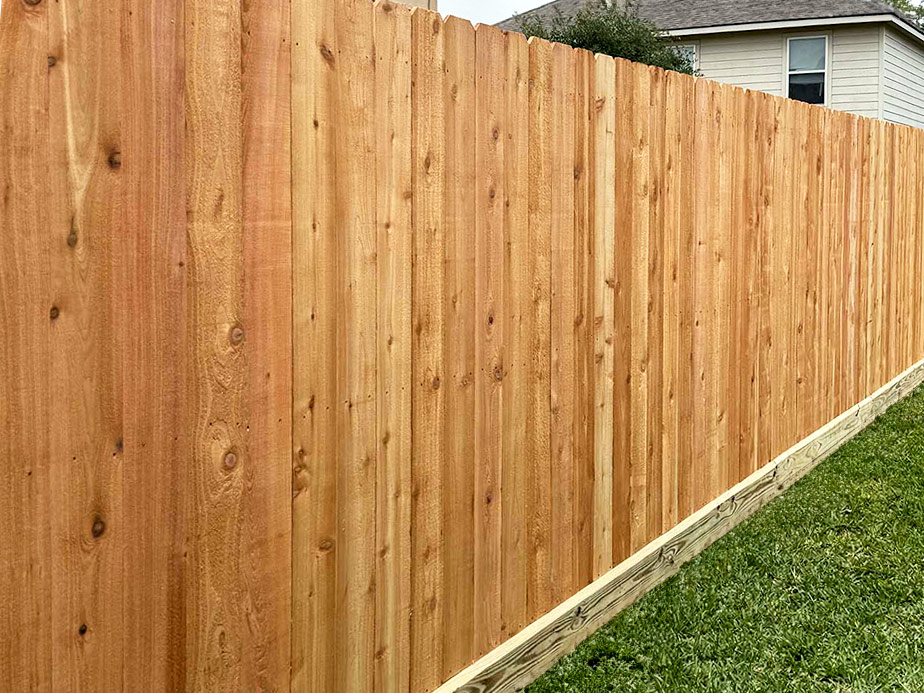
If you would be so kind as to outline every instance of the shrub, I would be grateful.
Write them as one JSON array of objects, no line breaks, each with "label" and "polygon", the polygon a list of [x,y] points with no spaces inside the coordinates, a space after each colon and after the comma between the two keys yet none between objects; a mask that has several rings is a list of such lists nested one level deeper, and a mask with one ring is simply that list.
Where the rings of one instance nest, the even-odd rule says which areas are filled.
[{"label": "shrub", "polygon": [[904,14],[909,19],[919,27],[924,28],[924,7],[919,0],[885,0],[890,4],[895,7]]},{"label": "shrub", "polygon": [[516,16],[516,20],[524,34],[584,49],[687,74],[696,74],[695,69],[689,56],[677,50],[672,39],[653,24],[614,4],[608,5],[605,0],[598,0],[585,6],[574,15],[566,16],[560,13],[550,21],[528,15]]}]

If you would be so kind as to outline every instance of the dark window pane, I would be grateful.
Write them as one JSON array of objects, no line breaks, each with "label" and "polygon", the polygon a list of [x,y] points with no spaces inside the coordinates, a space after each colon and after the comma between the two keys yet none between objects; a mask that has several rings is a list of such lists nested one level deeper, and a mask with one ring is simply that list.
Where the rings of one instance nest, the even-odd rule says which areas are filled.
[{"label": "dark window pane", "polygon": [[812,104],[816,104],[820,105],[824,103],[825,81],[824,73],[812,73],[808,74],[802,74],[790,75],[789,80],[789,95],[792,99]]}]

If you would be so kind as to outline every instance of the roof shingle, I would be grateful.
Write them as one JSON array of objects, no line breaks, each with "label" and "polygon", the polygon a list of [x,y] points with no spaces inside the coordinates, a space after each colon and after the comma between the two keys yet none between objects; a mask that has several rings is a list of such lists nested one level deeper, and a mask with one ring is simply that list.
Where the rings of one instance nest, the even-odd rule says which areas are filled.
[{"label": "roof shingle", "polygon": [[[630,1],[630,9],[639,16],[650,21],[663,30],[673,30],[781,21],[790,21],[890,14],[910,24],[909,20],[894,7],[880,0],[638,0]],[[567,16],[574,14],[584,5],[595,0],[555,0],[519,16],[529,16],[549,20],[560,14]],[[500,28],[516,30],[520,27],[514,17],[499,23]]]}]

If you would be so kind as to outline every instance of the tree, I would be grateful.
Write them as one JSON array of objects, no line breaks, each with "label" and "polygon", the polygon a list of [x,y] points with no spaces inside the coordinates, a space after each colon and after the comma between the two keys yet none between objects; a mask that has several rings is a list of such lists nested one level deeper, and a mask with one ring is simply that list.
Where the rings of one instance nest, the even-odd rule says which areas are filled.
[{"label": "tree", "polygon": [[549,22],[529,15],[517,16],[516,20],[524,34],[584,49],[687,74],[697,74],[689,55],[676,49],[672,39],[650,22],[638,17],[615,3],[609,4],[604,0],[586,5],[571,17],[560,13]]},{"label": "tree", "polygon": [[904,14],[918,26],[924,29],[924,6],[915,0],[886,0],[889,4],[893,6]]}]

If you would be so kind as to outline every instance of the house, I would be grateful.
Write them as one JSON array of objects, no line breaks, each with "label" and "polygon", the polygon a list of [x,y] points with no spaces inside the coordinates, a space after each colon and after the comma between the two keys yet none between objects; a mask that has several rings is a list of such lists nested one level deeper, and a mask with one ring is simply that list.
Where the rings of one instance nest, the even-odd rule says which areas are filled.
[{"label": "house", "polygon": [[[699,71],[704,77],[861,115],[924,128],[924,30],[893,7],[879,0],[638,0],[629,9],[677,39],[679,49],[690,52]],[[571,15],[589,0],[556,0],[524,14],[551,19],[559,13]],[[501,28],[517,30],[518,24],[514,18],[501,23]]]}]

